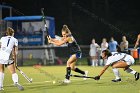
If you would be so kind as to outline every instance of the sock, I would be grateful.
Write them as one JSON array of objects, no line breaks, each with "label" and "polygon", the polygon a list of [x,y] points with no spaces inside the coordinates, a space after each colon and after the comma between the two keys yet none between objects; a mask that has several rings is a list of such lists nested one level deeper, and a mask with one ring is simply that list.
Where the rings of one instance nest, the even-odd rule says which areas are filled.
[{"label": "sock", "polygon": [[15,74],[12,74],[12,79],[14,83],[18,83],[18,77],[17,73],[13,73]]},{"label": "sock", "polygon": [[95,60],[92,60],[92,66],[95,66]]},{"label": "sock", "polygon": [[73,71],[80,73],[80,74],[84,74],[86,73],[78,68],[74,68],[76,69]]},{"label": "sock", "polygon": [[3,72],[0,72],[0,87],[4,87],[3,86],[4,74]]},{"label": "sock", "polygon": [[66,79],[68,79],[69,81],[71,72],[71,67],[67,67],[66,70]]},{"label": "sock", "polygon": [[131,68],[129,68],[125,70],[127,73],[135,74],[137,72]]},{"label": "sock", "polygon": [[116,79],[120,79],[120,74],[118,69],[116,68],[114,68],[112,69],[116,78]]},{"label": "sock", "polygon": [[95,60],[95,66],[98,66],[98,60]]},{"label": "sock", "polygon": [[[4,82],[4,73],[2,73],[2,78]],[[2,86],[3,88],[3,85]]]}]

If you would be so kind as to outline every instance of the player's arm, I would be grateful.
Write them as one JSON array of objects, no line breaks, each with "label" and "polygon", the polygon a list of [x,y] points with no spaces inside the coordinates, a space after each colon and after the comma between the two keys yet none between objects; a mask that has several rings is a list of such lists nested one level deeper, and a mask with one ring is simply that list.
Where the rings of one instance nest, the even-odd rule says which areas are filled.
[{"label": "player's arm", "polygon": [[57,41],[57,42],[52,40],[51,44],[52,43],[56,45],[59,46],[60,46],[66,43],[67,42],[66,38],[65,40],[61,40]]},{"label": "player's arm", "polygon": [[133,48],[137,48],[138,44],[139,46],[140,37],[140,33],[137,38],[137,40],[135,44],[135,47]]},{"label": "player's arm", "polygon": [[104,66],[104,67],[100,73],[99,76],[101,77],[106,70],[109,66],[110,65],[108,65]]},{"label": "player's arm", "polygon": [[14,46],[13,50],[12,51],[13,58],[15,66],[17,66],[17,58],[18,50],[18,46]]},{"label": "player's arm", "polygon": [[48,38],[49,43],[55,44],[55,45],[59,46],[65,44],[67,41],[68,43],[68,38],[59,40],[54,39],[50,38]]}]

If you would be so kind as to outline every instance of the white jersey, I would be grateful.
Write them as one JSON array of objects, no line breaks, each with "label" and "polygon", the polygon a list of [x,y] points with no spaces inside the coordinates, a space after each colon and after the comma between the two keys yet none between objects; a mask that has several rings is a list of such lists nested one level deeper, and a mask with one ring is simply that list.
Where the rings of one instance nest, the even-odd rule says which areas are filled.
[{"label": "white jersey", "polygon": [[133,64],[134,62],[134,58],[133,57],[129,55],[124,53],[112,52],[112,56],[109,56],[107,60],[106,65],[110,65],[115,62],[117,62],[121,60],[124,61],[129,65]]},{"label": "white jersey", "polygon": [[1,38],[0,41],[1,46],[0,53],[0,60],[9,60],[9,57],[14,46],[18,46],[18,40],[12,36],[5,36]]}]

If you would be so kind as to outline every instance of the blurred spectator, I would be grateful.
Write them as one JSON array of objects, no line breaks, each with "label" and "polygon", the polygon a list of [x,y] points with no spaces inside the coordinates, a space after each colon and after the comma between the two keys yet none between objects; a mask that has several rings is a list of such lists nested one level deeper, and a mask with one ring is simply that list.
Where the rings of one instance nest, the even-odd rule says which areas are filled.
[{"label": "blurred spectator", "polygon": [[128,53],[128,47],[129,43],[126,38],[126,36],[123,36],[122,39],[122,43],[121,41],[120,46],[121,52]]},{"label": "blurred spectator", "polygon": [[137,42],[136,40],[135,47],[133,48],[137,48],[139,44],[140,40],[140,33],[137,37]]},{"label": "blurred spectator", "polygon": [[108,48],[108,44],[106,38],[103,38],[102,41],[101,45],[101,49],[102,51],[107,49]]},{"label": "blurred spectator", "polygon": [[[101,45],[101,54],[102,52],[102,51],[108,49],[108,43],[105,37],[104,39],[103,37]],[[102,66],[106,63],[106,59],[102,59],[101,57],[100,62],[100,66]]]},{"label": "blurred spectator", "polygon": [[109,43],[109,48],[110,52],[116,52],[117,50],[117,44],[118,46],[117,40],[116,42],[112,36]]},{"label": "blurred spectator", "polygon": [[28,34],[31,35],[34,33],[34,26],[30,23],[29,22],[29,26],[27,30]]},{"label": "blurred spectator", "polygon": [[98,62],[97,57],[98,53],[97,55],[97,48],[101,47],[96,43],[94,38],[93,37],[92,42],[90,45],[90,49],[89,54],[91,58],[91,65],[94,66],[98,66]]}]

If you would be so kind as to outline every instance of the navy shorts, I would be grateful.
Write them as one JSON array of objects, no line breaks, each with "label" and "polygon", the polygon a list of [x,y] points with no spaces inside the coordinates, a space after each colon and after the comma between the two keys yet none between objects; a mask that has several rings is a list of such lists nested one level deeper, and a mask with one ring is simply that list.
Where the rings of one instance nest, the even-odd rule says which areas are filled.
[{"label": "navy shorts", "polygon": [[140,56],[140,46],[138,49],[138,53]]},{"label": "navy shorts", "polygon": [[[82,58],[82,53],[76,53],[76,58]],[[72,56],[71,54],[70,57]]]}]

